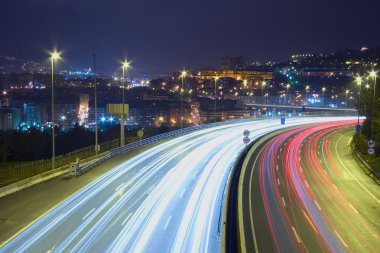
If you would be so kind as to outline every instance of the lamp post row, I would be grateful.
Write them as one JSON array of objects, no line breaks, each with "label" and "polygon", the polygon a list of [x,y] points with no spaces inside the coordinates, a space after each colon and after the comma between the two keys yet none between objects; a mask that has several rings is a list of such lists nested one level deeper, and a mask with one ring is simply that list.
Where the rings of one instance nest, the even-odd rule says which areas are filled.
[{"label": "lamp post row", "polygon": [[[55,63],[60,57],[60,53],[55,51],[50,55],[51,67],[51,114],[52,144],[52,169],[55,169],[55,128],[55,105],[54,82],[54,67]],[[97,102],[97,84],[96,61],[96,55],[97,54],[93,53],[93,62],[94,84],[94,91],[95,123],[95,152],[97,155],[99,151],[98,132],[98,126],[97,117],[98,113]],[[125,72],[130,66],[129,62],[125,61],[122,65],[123,74],[122,87],[122,104],[121,127],[121,141],[120,143],[122,147],[125,143],[124,138],[124,117],[125,111],[124,107],[125,99],[124,93],[125,87],[124,83],[125,79]]]},{"label": "lamp post row", "polygon": [[[52,101],[51,105],[52,111],[52,120],[51,124],[52,132],[52,169],[55,169],[55,114],[54,91],[54,67],[55,61],[60,58],[60,53],[56,52],[52,52],[50,57],[51,63],[51,91]],[[122,110],[120,127],[121,127],[120,133],[121,137],[120,145],[122,146],[125,144],[124,135],[124,119],[125,109],[124,105],[125,101],[125,75],[126,69],[130,68],[130,63],[126,61],[122,63]],[[372,70],[368,76],[374,78],[374,88],[372,102],[372,111],[371,134],[371,139],[373,139],[373,122],[375,111],[376,92],[377,72]],[[97,85],[96,62],[96,55],[97,54],[93,53],[93,61],[94,83],[94,95],[95,99],[94,103],[95,111],[95,118],[97,117]],[[182,71],[181,75],[182,81],[181,92],[180,123],[180,127],[182,131],[183,125],[183,101],[184,83],[184,79],[187,75],[186,71]],[[98,137],[98,126],[97,119],[95,119],[95,153],[98,154],[99,150]],[[214,122],[216,122],[216,113],[217,91],[217,82],[219,78],[217,76],[215,79],[215,87],[214,92],[215,96],[214,101]],[[358,103],[360,103],[362,90],[362,77],[356,76],[356,81],[359,87],[359,94]],[[266,83],[262,81],[262,96],[263,94]],[[311,86],[308,85],[307,84],[306,89],[306,95]],[[358,109],[358,123],[359,125],[360,113]],[[323,94],[327,89],[323,86],[322,90]],[[286,87],[288,92],[290,87],[289,83]],[[348,92],[346,90],[346,97]]]}]

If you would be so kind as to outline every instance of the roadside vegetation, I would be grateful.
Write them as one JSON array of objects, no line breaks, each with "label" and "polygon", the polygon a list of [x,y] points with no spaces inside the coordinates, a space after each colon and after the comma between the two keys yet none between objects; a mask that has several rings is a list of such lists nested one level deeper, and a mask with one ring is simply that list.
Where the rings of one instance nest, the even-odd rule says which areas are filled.
[{"label": "roadside vegetation", "polygon": [[[374,78],[370,78],[366,79],[364,84],[362,88],[362,95],[360,101],[357,105],[360,115],[366,116],[360,133],[356,133],[354,137],[354,142],[357,149],[365,160],[376,170],[380,173],[380,89],[379,84],[380,80],[378,77],[375,98],[375,103],[373,103],[374,85]],[[375,153],[372,158],[368,153],[368,140],[374,139],[376,144],[374,148],[375,149]]]}]

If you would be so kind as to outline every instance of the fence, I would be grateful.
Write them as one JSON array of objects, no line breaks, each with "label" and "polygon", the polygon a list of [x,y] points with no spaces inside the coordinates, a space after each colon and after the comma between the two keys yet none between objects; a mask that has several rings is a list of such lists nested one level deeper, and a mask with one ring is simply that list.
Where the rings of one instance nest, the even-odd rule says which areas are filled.
[{"label": "fence", "polygon": [[[16,162],[10,163],[0,164],[0,187],[2,187],[24,179],[32,177],[51,170],[52,168],[51,163],[51,159],[47,160],[43,160],[28,162]],[[95,156],[95,150],[93,145],[89,147],[67,153],[66,155],[57,156],[55,160],[55,164],[56,168],[64,166],[70,163],[75,162],[77,157],[81,160],[94,156]],[[119,146],[119,140],[117,139],[111,141],[100,144],[100,153],[111,150]],[[132,138],[128,141],[134,141],[138,138]]]}]

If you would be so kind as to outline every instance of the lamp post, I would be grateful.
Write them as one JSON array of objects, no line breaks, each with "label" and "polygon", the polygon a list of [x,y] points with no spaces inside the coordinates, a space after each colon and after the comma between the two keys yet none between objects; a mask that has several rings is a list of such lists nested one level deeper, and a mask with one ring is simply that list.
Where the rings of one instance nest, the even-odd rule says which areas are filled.
[{"label": "lamp post", "polygon": [[286,104],[288,101],[288,96],[289,90],[291,86],[289,83],[286,85]]},{"label": "lamp post", "polygon": [[262,88],[262,97],[264,97],[264,91],[266,84],[265,80],[264,82],[263,80],[261,84]]},{"label": "lamp post", "polygon": [[305,102],[307,106],[307,95],[310,88],[310,86],[308,85],[306,85],[305,90]]},{"label": "lamp post", "polygon": [[[374,107],[375,109],[376,92],[376,85],[377,75],[377,71],[374,71],[374,70],[370,72],[370,77],[374,79],[373,97],[372,104],[372,111],[371,128],[371,140],[373,140],[373,129],[375,113]],[[371,158],[372,160],[372,156],[371,154]]]},{"label": "lamp post", "polygon": [[121,137],[120,146],[124,146],[125,144],[125,139],[124,130],[125,132],[124,125],[124,118],[125,110],[124,112],[125,96],[125,70],[129,68],[130,64],[128,61],[124,61],[122,65],[122,112],[120,122],[120,135]]},{"label": "lamp post", "polygon": [[95,154],[97,155],[99,151],[98,138],[98,121],[97,102],[97,85],[96,66],[96,55],[97,54],[93,53],[93,64],[94,82],[94,106],[95,112],[94,110],[95,126]]},{"label": "lamp post", "polygon": [[358,105],[357,112],[358,112],[357,119],[357,125],[359,125],[360,114],[359,110],[360,108],[361,96],[362,90],[361,92],[362,86],[362,78],[361,76],[357,76],[355,80],[357,84],[359,87],[358,101]]},{"label": "lamp post", "polygon": [[52,123],[51,121],[52,127],[52,169],[55,169],[55,117],[54,112],[55,114],[54,97],[54,62],[60,58],[60,54],[57,52],[53,52],[51,55],[50,60],[51,58],[51,88],[52,102],[51,106],[52,110]]},{"label": "lamp post", "polygon": [[217,95],[217,82],[219,79],[219,77],[215,77],[215,86],[214,93],[215,91],[214,95],[215,93],[214,104],[214,124],[216,121],[216,111]]},{"label": "lamp post", "polygon": [[182,71],[181,74],[182,81],[181,92],[180,90],[181,96],[181,102],[180,111],[181,115],[180,122],[180,128],[182,131],[183,125],[183,100],[184,84],[184,78],[185,78],[187,73],[185,72],[187,71]]},{"label": "lamp post", "polygon": [[348,106],[348,96],[350,92],[348,89],[345,91],[346,99],[346,109]]},{"label": "lamp post", "polygon": [[327,105],[326,104],[326,100],[325,97],[326,87],[322,87],[323,101],[323,106]]}]

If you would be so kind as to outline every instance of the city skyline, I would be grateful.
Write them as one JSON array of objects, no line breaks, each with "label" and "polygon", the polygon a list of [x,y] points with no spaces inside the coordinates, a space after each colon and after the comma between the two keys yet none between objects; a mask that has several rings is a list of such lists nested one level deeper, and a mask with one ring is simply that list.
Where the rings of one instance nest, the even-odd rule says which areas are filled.
[{"label": "city skyline", "polygon": [[221,57],[242,55],[250,59],[264,62],[272,60],[279,61],[287,59],[294,53],[324,53],[344,48],[377,47],[380,43],[380,35],[374,33],[376,26],[376,12],[380,3],[370,0],[362,2],[359,10],[354,0],[343,3],[331,3],[324,0],[317,3],[302,3],[298,1],[287,3],[273,0],[263,3],[243,1],[234,2],[224,1],[209,1],[205,3],[197,1],[182,4],[172,1],[157,2],[147,1],[137,3],[89,1],[76,2],[69,0],[52,3],[44,0],[36,0],[30,1],[18,0],[0,2],[1,9],[6,11],[0,18],[0,26],[4,35],[0,54],[38,61],[48,60],[48,51],[55,47],[63,52],[65,64],[76,67],[92,66],[92,52],[97,52],[99,71],[107,72],[118,71],[122,60],[129,59],[133,61],[134,72],[167,73],[184,68],[218,67]]}]

